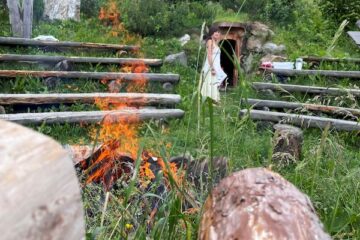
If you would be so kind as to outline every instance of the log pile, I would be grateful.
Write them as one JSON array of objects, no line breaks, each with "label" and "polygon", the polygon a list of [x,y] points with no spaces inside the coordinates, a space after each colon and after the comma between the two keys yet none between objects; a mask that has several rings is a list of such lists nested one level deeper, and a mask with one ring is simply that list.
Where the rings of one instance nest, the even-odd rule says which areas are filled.
[{"label": "log pile", "polygon": [[329,235],[325,233],[323,227],[309,198],[293,185],[278,174],[262,168],[256,168],[252,169],[247,169],[237,172],[222,180],[218,186],[214,189],[208,197],[205,203],[199,230],[199,240],[244,239],[316,239],[327,240],[331,239]]}]

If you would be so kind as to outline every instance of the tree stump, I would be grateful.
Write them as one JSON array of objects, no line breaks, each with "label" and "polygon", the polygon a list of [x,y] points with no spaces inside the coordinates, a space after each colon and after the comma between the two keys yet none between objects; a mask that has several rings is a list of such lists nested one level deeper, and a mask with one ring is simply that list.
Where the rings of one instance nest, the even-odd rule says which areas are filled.
[{"label": "tree stump", "polygon": [[49,239],[53,240],[58,239],[85,239],[85,228],[80,190],[79,186],[73,165],[66,152],[57,142],[41,134],[16,124],[0,120],[0,151],[1,155],[0,168],[0,222],[1,239]]},{"label": "tree stump", "polygon": [[274,137],[274,148],[272,158],[274,162],[280,166],[286,166],[290,164],[290,163],[294,163],[300,160],[302,146],[303,140],[303,133],[301,129],[290,125],[284,124],[277,124],[273,126],[275,130]]},{"label": "tree stump", "polygon": [[246,240],[253,239],[307,239],[326,240],[331,239],[328,234],[324,232],[323,227],[308,197],[297,189],[296,187],[279,175],[266,169],[260,168],[253,168],[244,170],[237,172],[222,180],[218,186],[214,188],[211,194],[207,199],[204,206],[204,210],[200,224],[199,239],[204,240],[242,239]]}]

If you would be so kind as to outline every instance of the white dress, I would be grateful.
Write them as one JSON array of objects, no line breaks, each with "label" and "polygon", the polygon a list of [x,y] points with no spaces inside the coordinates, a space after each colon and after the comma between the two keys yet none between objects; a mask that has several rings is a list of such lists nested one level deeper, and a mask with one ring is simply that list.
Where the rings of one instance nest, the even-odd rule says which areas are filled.
[{"label": "white dress", "polygon": [[213,66],[215,70],[216,74],[214,75],[211,74],[211,70],[208,59],[208,57],[206,54],[206,59],[204,65],[202,69],[202,81],[201,94],[204,100],[208,97],[212,99],[217,102],[221,101],[220,100],[220,96],[219,87],[226,78],[227,76],[226,74],[221,67],[220,62],[220,54],[221,52],[219,47],[214,45],[212,53]]}]

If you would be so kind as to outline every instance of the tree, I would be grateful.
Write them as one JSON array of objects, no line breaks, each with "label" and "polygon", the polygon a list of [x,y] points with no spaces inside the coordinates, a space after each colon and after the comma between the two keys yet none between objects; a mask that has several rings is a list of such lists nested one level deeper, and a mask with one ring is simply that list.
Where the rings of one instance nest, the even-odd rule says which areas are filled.
[{"label": "tree", "polygon": [[7,0],[7,5],[9,9],[9,15],[12,31],[14,37],[19,37],[30,38],[32,34],[32,30],[33,8],[33,0]]}]

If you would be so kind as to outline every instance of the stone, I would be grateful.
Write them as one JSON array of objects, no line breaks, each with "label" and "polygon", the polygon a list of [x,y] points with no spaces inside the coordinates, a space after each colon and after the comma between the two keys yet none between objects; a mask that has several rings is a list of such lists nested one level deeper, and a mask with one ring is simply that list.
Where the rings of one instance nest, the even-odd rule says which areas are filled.
[{"label": "stone", "polygon": [[199,229],[198,239],[203,240],[242,239],[246,240],[255,239],[304,239],[331,240],[330,236],[326,233],[313,205],[307,195],[303,193],[295,186],[280,175],[267,169],[261,168],[251,168],[236,172],[222,180],[210,193],[205,202],[203,208]]},{"label": "stone", "polygon": [[360,20],[357,20],[356,25],[359,29],[360,27]]},{"label": "stone", "polygon": [[53,36],[51,35],[40,35],[36,37],[32,39],[35,39],[33,40],[43,41],[47,41],[58,42],[59,40]]},{"label": "stone", "polygon": [[184,51],[181,52],[176,54],[173,54],[169,55],[164,59],[164,63],[177,64],[184,65],[182,66],[187,66],[187,57]]},{"label": "stone", "polygon": [[56,87],[60,85],[61,81],[61,79],[57,77],[48,77],[44,79],[43,82],[47,88],[51,90],[56,88]]},{"label": "stone", "polygon": [[245,73],[250,73],[252,71],[253,67],[254,58],[252,53],[249,53],[249,54],[243,57],[242,60],[242,64],[241,64],[243,69]]},{"label": "stone", "polygon": [[165,82],[162,86],[163,90],[165,90],[167,92],[172,92],[174,88],[173,84],[168,82]]},{"label": "stone", "polygon": [[[200,186],[201,182],[206,182],[208,179],[210,175],[209,174],[209,160],[210,159],[206,158],[205,159],[190,161],[187,168],[187,177],[189,181],[194,183],[195,186]],[[213,165],[214,175],[213,173],[214,178],[214,182],[217,183],[223,178],[225,177],[228,171],[228,158],[224,157],[214,157],[213,161],[214,167]]]},{"label": "stone", "polygon": [[257,52],[257,53],[261,52],[263,44],[263,41],[261,39],[254,36],[252,36],[248,38],[247,43],[247,50],[251,51],[252,52]]},{"label": "stone", "polygon": [[44,18],[52,20],[66,20],[71,19],[76,21],[80,21],[80,4],[81,0],[64,0],[60,1],[56,0],[44,0]]},{"label": "stone", "polygon": [[190,41],[191,38],[189,34],[186,34],[179,39],[181,46],[183,46]]},{"label": "stone", "polygon": [[270,54],[266,54],[265,56],[261,58],[260,62],[282,62],[287,60],[287,57],[276,55]]},{"label": "stone", "polygon": [[2,106],[0,106],[0,114],[6,114],[6,111],[4,107]]},{"label": "stone", "polygon": [[265,43],[262,47],[262,51],[267,54],[279,54],[283,53],[286,49],[285,45],[277,45],[277,44],[270,42]]},{"label": "stone", "polygon": [[267,38],[268,40],[270,39],[275,35],[273,31],[266,25],[262,23],[258,22],[253,22],[255,23],[250,24],[250,31],[251,35],[255,36],[258,38],[266,40]]},{"label": "stone", "polygon": [[303,141],[303,133],[300,128],[285,124],[275,124],[274,127],[275,131],[273,140],[274,144],[272,159],[277,165],[282,166],[286,166],[292,163],[294,163],[300,160]]},{"label": "stone", "polygon": [[71,71],[71,66],[67,60],[64,60],[59,62],[54,66],[54,70],[57,71]]}]

